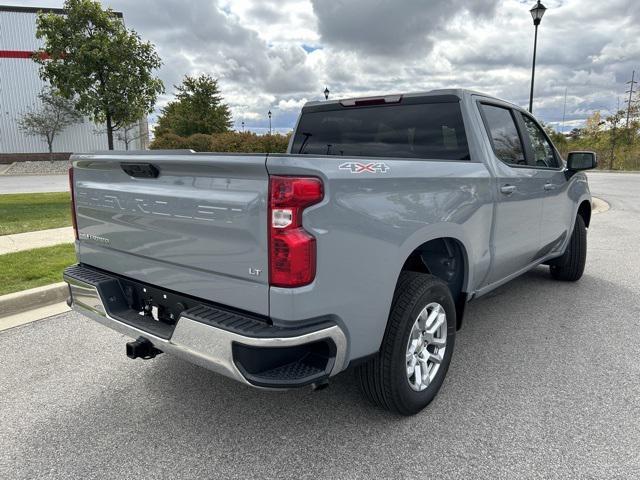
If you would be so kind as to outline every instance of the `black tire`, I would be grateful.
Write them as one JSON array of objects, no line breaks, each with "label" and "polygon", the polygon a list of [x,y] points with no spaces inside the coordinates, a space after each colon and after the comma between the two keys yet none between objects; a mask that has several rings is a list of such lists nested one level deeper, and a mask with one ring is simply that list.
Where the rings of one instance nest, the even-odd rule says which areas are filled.
[{"label": "black tire", "polygon": [[587,234],[583,216],[577,215],[573,232],[565,253],[550,265],[550,272],[552,277],[557,280],[568,281],[578,281],[582,276],[586,265],[587,243]]},{"label": "black tire", "polygon": [[[431,275],[412,272],[403,272],[398,282],[384,337],[378,354],[366,363],[357,368],[356,374],[362,393],[374,404],[388,410],[404,415],[413,415],[425,408],[435,397],[443,382],[452,357],[456,330],[456,317],[455,304],[447,284],[440,279]],[[435,301],[444,308],[447,320],[447,330],[446,347],[440,367],[426,389],[422,391],[414,391],[409,384],[406,371],[406,350],[411,330],[416,319],[425,306]]]}]

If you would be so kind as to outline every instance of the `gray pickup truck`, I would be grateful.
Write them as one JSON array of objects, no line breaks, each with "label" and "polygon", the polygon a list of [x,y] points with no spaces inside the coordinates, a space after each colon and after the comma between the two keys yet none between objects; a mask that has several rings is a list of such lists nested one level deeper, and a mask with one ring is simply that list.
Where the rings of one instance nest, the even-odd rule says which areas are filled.
[{"label": "gray pickup truck", "polygon": [[420,411],[436,396],[446,374],[467,303],[540,264],[549,265],[551,278],[576,282],[583,273],[586,256],[586,229],[591,221],[591,198],[584,170],[596,166],[593,152],[572,152],[565,163],[539,123],[522,108],[479,93],[463,90],[440,90],[423,93],[308,103],[303,107],[287,154],[249,154],[195,153],[190,151],[110,152],[74,156],[70,172],[78,263],[63,272],[70,289],[69,303],[75,310],[133,339],[126,347],[128,357],[147,359],[165,351],[249,385],[262,388],[325,387],[330,377],[353,366],[365,396],[381,407],[407,415]]}]

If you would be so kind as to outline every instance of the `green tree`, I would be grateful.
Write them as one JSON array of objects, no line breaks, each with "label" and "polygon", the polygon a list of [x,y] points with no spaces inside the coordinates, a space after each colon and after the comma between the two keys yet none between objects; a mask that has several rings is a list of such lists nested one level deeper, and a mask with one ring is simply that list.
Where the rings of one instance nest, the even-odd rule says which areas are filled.
[{"label": "green tree", "polygon": [[66,98],[76,100],[76,109],[98,123],[106,123],[109,150],[113,150],[113,133],[124,126],[131,124],[152,111],[158,95],[164,91],[163,84],[152,72],[162,64],[151,43],[142,41],[135,31],[126,29],[122,21],[111,9],[103,10],[100,3],[94,0],[66,0],[64,4],[66,15],[51,13],[40,13],[37,20],[37,37],[44,40],[44,47],[32,57],[41,65],[40,74],[43,79],[47,80]]},{"label": "green tree", "polygon": [[[628,130],[627,134],[629,143],[632,147],[633,146],[640,132],[640,92],[636,91],[634,98],[632,100],[629,110],[629,119]],[[626,127],[626,121],[625,124]]]},{"label": "green tree", "polygon": [[156,136],[160,136],[166,133],[173,133],[185,138],[197,133],[207,134],[227,132],[232,126],[231,114],[228,105],[223,102],[217,80],[208,75],[203,74],[196,77],[186,75],[181,85],[176,86],[176,99],[172,101],[162,110],[155,132]]},{"label": "green tree", "polygon": [[605,123],[602,119],[600,111],[596,111],[586,118],[584,129],[586,136],[592,137],[595,141],[599,140],[600,133],[602,132],[602,128]]},{"label": "green tree", "polygon": [[577,140],[583,137],[584,133],[584,129],[578,128],[574,128],[569,132],[569,137],[574,140]]},{"label": "green tree", "polygon": [[567,148],[568,142],[565,136],[561,133],[556,130],[551,126],[542,122],[541,122],[545,131],[550,138],[553,143],[563,157],[565,157],[567,152]]},{"label": "green tree", "polygon": [[66,99],[58,94],[52,87],[45,87],[38,96],[40,102],[40,106],[36,107],[21,115],[17,122],[19,128],[24,132],[29,135],[42,137],[47,143],[50,156],[50,160],[53,160],[53,143],[56,136],[71,125],[80,122],[82,119],[81,115],[76,111],[73,101]]},{"label": "green tree", "polygon": [[622,139],[621,134],[621,127],[625,112],[622,110],[619,111],[607,117],[605,121],[608,129],[609,145],[609,163],[608,168],[612,171],[614,168],[615,162],[617,155],[617,149]]}]

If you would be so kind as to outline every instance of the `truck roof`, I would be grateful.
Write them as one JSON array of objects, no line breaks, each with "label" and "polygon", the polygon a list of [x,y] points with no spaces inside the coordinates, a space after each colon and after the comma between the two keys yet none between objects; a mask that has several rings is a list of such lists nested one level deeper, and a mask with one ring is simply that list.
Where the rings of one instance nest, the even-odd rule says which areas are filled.
[{"label": "truck roof", "polygon": [[368,98],[374,98],[400,95],[404,98],[416,98],[443,95],[453,95],[462,99],[464,96],[477,95],[498,100],[502,102],[510,104],[517,108],[521,108],[521,107],[510,102],[488,94],[470,89],[458,88],[450,88],[448,89],[438,89],[427,91],[402,93],[384,94],[359,97],[348,97],[329,100],[317,101],[310,101],[305,104],[303,108],[320,105],[327,105],[336,104],[348,100],[358,100]]}]

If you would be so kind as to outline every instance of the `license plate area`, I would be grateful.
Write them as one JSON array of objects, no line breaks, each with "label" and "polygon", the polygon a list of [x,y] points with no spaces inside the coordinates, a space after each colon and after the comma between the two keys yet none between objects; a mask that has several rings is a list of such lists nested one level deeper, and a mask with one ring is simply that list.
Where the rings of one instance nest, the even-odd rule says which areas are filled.
[{"label": "license plate area", "polygon": [[136,312],[139,316],[144,317],[170,325],[175,325],[182,312],[201,303],[183,296],[157,288],[126,279],[119,278],[119,282],[121,287],[124,302],[130,311]]},{"label": "license plate area", "polygon": [[93,305],[89,305],[78,296],[78,292],[72,292],[73,303],[131,326],[156,337],[170,339],[181,316],[186,316],[191,320],[222,329],[237,332],[242,335],[259,336],[281,335],[280,330],[273,326],[268,318],[235,310],[161,288],[80,264],[65,268],[64,278],[70,284],[77,282],[81,285],[87,285],[86,290],[95,289]]}]

